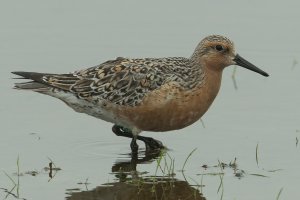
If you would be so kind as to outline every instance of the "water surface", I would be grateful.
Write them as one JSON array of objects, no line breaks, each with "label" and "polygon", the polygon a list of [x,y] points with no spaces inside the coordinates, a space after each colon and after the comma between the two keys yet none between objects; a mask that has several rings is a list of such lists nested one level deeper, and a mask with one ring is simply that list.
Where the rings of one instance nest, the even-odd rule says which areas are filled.
[{"label": "water surface", "polygon": [[[0,6],[0,54],[1,102],[0,107],[1,135],[0,156],[1,160],[0,187],[0,198],[15,199],[14,195],[27,199],[83,199],[100,193],[103,199],[112,199],[107,194],[115,189],[124,191],[120,195],[129,199],[136,190],[131,184],[135,179],[142,182],[147,195],[153,179],[162,181],[156,185],[173,184],[186,192],[195,194],[194,198],[219,199],[275,199],[281,190],[280,199],[299,199],[300,162],[299,158],[300,148],[296,141],[300,139],[300,92],[300,46],[298,40],[300,34],[299,17],[299,2],[291,0],[282,2],[266,1],[228,1],[224,2],[202,1],[153,1],[149,2],[133,1],[68,1],[1,1]],[[270,77],[266,78],[244,69],[238,68],[236,72],[237,89],[235,89],[231,78],[233,66],[225,70],[221,90],[213,105],[203,118],[205,129],[200,121],[185,129],[164,133],[154,133],[148,132],[143,134],[160,140],[170,149],[166,157],[169,164],[174,159],[174,176],[157,170],[157,156],[145,162],[136,162],[130,158],[129,139],[117,137],[110,131],[112,125],[83,114],[76,113],[56,99],[30,92],[12,90],[13,83],[11,71],[15,70],[63,73],[95,65],[118,56],[139,57],[190,56],[198,42],[208,34],[220,34],[228,36],[235,42],[238,53],[269,73]],[[121,179],[124,175],[118,171],[118,163],[125,163],[129,170],[125,174],[128,179]],[[49,175],[48,165],[51,161],[62,170],[52,172],[52,179]],[[180,171],[187,157],[196,148],[186,165],[184,174]],[[19,183],[15,189],[11,179]],[[228,164],[233,163],[236,157],[236,168]],[[225,163],[224,168],[218,167],[219,163]],[[16,175],[19,166],[20,177]]]}]

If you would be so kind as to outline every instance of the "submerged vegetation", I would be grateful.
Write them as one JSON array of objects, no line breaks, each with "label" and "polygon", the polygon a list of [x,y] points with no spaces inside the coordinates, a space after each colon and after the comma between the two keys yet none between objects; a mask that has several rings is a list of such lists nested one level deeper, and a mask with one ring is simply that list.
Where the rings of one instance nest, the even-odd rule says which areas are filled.
[{"label": "submerged vegetation", "polygon": [[[194,179],[193,182],[197,184],[195,185],[190,184],[186,179],[184,175],[185,167],[188,163],[188,160],[196,149],[194,149],[186,158],[182,168],[180,170],[176,170],[176,164],[175,159],[171,157],[169,153],[165,150],[157,152],[145,152],[144,156],[131,157],[131,161],[125,161],[117,163],[111,168],[116,178],[113,182],[109,182],[88,191],[81,191],[69,190],[69,195],[68,200],[87,199],[94,198],[99,196],[99,198],[104,196],[108,199],[116,199],[129,200],[141,199],[146,200],[150,199],[159,200],[177,199],[194,200],[205,200],[200,191],[201,186]],[[154,174],[149,174],[149,172],[141,172],[136,169],[138,164],[148,163],[152,161],[155,166]],[[176,177],[176,173],[180,173],[179,172],[183,174],[184,180],[181,180]]]},{"label": "submerged vegetation", "polygon": [[6,194],[4,198],[4,199],[8,199],[10,196],[15,198],[18,199],[22,199],[26,200],[26,199],[21,197],[20,192],[20,180],[22,176],[27,175],[36,176],[42,173],[43,174],[47,173],[50,178],[48,181],[50,181],[61,168],[55,166],[54,162],[49,158],[48,159],[50,160],[49,167],[46,167],[44,168],[40,171],[35,170],[31,170],[23,172],[20,171],[20,159],[18,155],[16,163],[16,168],[17,168],[16,172],[11,175],[5,171],[3,171],[3,172],[13,185],[12,187],[8,187],[4,188],[5,187],[0,187],[1,190]]},{"label": "submerged vegetation", "polygon": [[[185,158],[181,163],[177,163],[167,150],[163,150],[154,152],[144,152],[141,154],[130,157],[130,160],[123,160],[114,164],[112,168],[112,173],[115,179],[99,186],[93,187],[95,189],[89,189],[88,185],[92,184],[87,177],[82,181],[77,181],[78,188],[66,189],[68,195],[67,199],[72,200],[87,199],[106,196],[109,199],[135,200],[133,199],[153,200],[181,199],[192,200],[206,200],[203,196],[203,191],[205,187],[204,176],[215,176],[218,180],[218,185],[216,185],[216,194],[221,200],[225,198],[226,194],[226,174],[232,175],[240,180],[248,175],[266,178],[271,176],[258,173],[250,173],[245,170],[241,169],[236,158],[228,162],[218,160],[215,165],[202,164],[198,166],[201,173],[190,176],[184,173],[188,172],[187,167],[197,149],[193,149]],[[53,179],[62,168],[57,167],[53,160],[48,157],[49,164],[40,171],[36,170],[21,172],[20,167],[20,160],[18,156],[17,161],[17,167],[16,172],[11,175],[7,172],[3,172],[13,185],[12,189],[0,188],[6,194],[5,199],[12,197],[16,199],[22,199],[20,193],[20,177],[26,175],[37,176],[41,174],[47,174],[49,177],[48,181]],[[154,168],[153,173],[146,171],[138,171],[138,164],[153,163]],[[267,173],[273,173],[281,170],[265,170],[259,166],[259,145],[257,144],[255,153],[257,167]],[[276,200],[279,200],[283,189],[282,187],[276,196]]]},{"label": "submerged vegetation", "polygon": [[0,188],[6,193],[5,199],[7,199],[10,195],[14,197],[19,199],[20,197],[20,176],[24,175],[20,173],[20,160],[18,155],[17,159],[17,163],[16,161],[17,167],[17,172],[15,173],[17,177],[16,180],[6,172],[4,170],[4,174],[6,175],[13,185],[11,188],[11,189],[4,188]]},{"label": "submerged vegetation", "polygon": [[238,88],[236,80],[236,76],[237,66],[234,66],[233,68],[233,72],[231,76],[233,83],[234,89],[237,90]]}]

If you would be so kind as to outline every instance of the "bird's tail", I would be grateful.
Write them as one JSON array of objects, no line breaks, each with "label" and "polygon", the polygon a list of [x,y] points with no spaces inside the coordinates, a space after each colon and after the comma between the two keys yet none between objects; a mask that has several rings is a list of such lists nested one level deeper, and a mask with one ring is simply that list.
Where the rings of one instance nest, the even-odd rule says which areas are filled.
[{"label": "bird's tail", "polygon": [[49,86],[45,84],[43,84],[43,76],[48,75],[48,74],[32,72],[24,72],[17,71],[11,73],[21,76],[21,78],[14,78],[17,79],[30,79],[31,81],[19,83],[15,83],[15,84],[14,88],[17,89],[27,90],[31,90],[39,92],[41,92],[49,90]]},{"label": "bird's tail", "polygon": [[45,85],[40,83],[38,83],[34,81],[28,81],[30,82],[16,83],[15,84],[14,89],[30,90],[42,90],[47,89],[49,88]]}]

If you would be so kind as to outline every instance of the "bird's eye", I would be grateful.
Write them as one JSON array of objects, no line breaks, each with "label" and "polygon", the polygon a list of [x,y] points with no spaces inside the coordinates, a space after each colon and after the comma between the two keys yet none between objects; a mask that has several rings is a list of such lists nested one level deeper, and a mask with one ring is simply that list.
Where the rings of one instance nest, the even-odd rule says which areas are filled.
[{"label": "bird's eye", "polygon": [[216,45],[215,48],[217,51],[223,51],[224,49],[225,48],[221,45]]}]

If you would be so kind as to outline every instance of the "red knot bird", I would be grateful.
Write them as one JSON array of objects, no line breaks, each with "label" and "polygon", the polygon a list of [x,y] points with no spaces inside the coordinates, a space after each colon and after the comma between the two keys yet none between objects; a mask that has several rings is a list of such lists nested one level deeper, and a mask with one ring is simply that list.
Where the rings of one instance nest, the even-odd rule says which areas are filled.
[{"label": "red knot bird", "polygon": [[143,131],[161,132],[181,129],[190,125],[199,120],[208,109],[214,100],[220,88],[222,72],[225,67],[232,65],[238,65],[258,73],[264,76],[268,76],[268,74],[246,60],[236,53],[233,42],[224,36],[212,35],[203,39],[197,46],[190,58],[178,57],[152,58],[135,59],[119,57],[114,60],[109,60],[96,66],[66,74],[55,74],[17,71],[12,73],[32,81],[14,84],[16,89],[30,90],[55,97],[61,100],[76,111],[87,114],[114,124],[112,130],[117,135],[132,138],[131,145],[132,152],[138,152],[137,140],[143,141],[148,149],[158,149],[163,148],[163,144],[159,141],[152,138],[138,135]]}]

